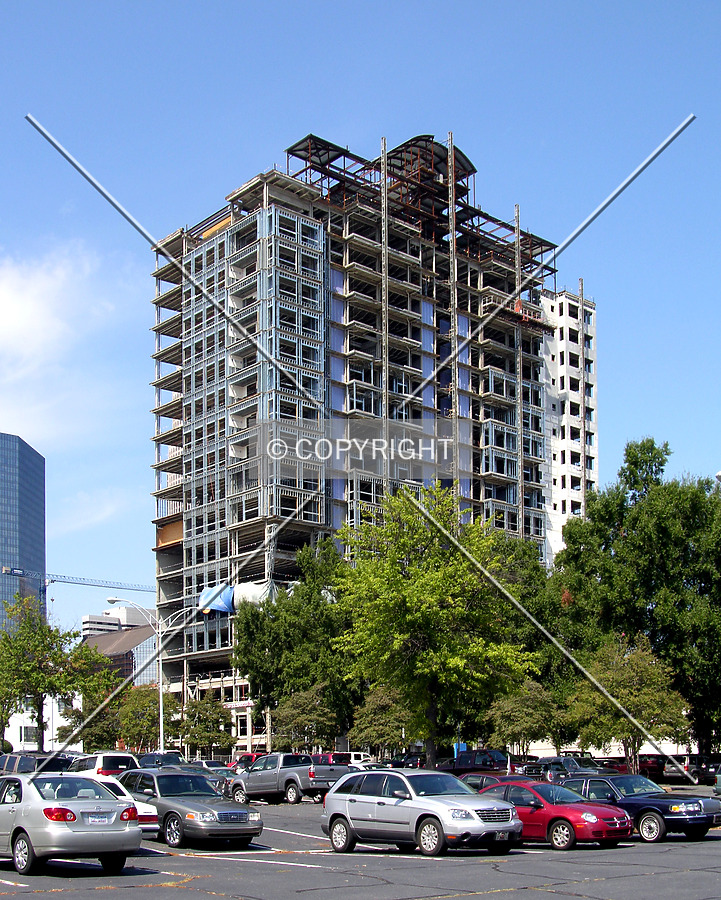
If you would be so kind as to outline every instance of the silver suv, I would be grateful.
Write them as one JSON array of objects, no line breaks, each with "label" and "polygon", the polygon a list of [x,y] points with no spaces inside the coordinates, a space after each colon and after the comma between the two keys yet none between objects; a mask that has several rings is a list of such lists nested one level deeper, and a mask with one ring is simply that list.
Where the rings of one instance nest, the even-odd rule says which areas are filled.
[{"label": "silver suv", "polygon": [[357,841],[394,844],[401,850],[412,851],[417,845],[425,856],[437,856],[449,847],[466,846],[480,846],[499,853],[506,853],[521,839],[522,825],[514,805],[495,798],[483,798],[453,775],[443,772],[419,770],[419,771],[373,771],[345,775],[331,789],[325,798],[321,822],[322,831],[330,837],[332,849],[337,852],[352,851]]}]

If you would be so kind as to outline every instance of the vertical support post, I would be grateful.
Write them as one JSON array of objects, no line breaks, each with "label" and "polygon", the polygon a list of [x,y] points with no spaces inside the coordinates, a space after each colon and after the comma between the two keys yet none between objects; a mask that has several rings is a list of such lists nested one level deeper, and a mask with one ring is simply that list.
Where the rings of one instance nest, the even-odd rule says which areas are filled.
[{"label": "vertical support post", "polygon": [[[381,142],[381,229],[382,269],[381,297],[382,305],[381,341],[382,349],[382,412],[385,446],[388,446],[389,414],[389,365],[388,320],[389,290],[388,276],[389,260],[388,205],[388,176],[387,143],[384,136]],[[388,491],[388,480],[390,476],[390,468],[387,454],[383,454],[383,465],[384,492]]]},{"label": "vertical support post", "polygon": [[451,405],[453,437],[453,470],[454,494],[460,499],[460,442],[459,438],[458,327],[456,234],[456,208],[455,157],[453,139],[453,133],[448,131],[448,215],[449,261],[450,319],[451,359]]},{"label": "vertical support post", "polygon": [[586,508],[586,387],[585,330],[584,287],[583,278],[579,278],[579,317],[580,369],[581,375],[580,380],[580,392],[581,400],[580,404],[581,422],[580,436],[581,440],[581,451],[580,456],[582,469],[581,476],[581,514],[585,518]]},{"label": "vertical support post", "polygon": [[515,204],[514,213],[515,237],[515,291],[516,295],[515,304],[515,312],[522,313],[522,309],[521,286],[522,282],[521,277],[521,246],[520,223],[520,211],[519,204]]},{"label": "vertical support post", "polygon": [[158,643],[158,678],[159,700],[159,751],[164,753],[164,709],[163,686],[162,652],[163,642],[162,638],[163,634],[163,620],[162,616],[158,611],[156,632]]}]

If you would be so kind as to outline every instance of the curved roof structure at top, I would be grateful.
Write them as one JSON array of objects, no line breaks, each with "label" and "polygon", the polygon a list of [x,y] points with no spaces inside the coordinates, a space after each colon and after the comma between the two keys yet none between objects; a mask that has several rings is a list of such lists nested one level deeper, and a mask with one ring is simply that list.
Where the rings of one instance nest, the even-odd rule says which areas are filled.
[{"label": "curved roof structure at top", "polygon": [[[437,173],[447,175],[448,167],[448,150],[447,145],[435,140],[434,135],[430,134],[416,135],[387,152],[388,164],[404,169],[415,160],[422,161],[426,167]],[[478,171],[464,152],[454,146],[454,166],[456,179],[469,177]],[[374,164],[380,164],[380,158],[374,160]]]}]

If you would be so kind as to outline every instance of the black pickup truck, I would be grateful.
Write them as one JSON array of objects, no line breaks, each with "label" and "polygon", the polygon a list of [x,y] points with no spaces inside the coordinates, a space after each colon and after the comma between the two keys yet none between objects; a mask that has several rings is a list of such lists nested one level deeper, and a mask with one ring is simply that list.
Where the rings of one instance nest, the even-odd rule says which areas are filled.
[{"label": "black pickup truck", "polygon": [[482,749],[480,750],[460,751],[456,758],[440,764],[437,768],[442,771],[447,771],[459,776],[463,774],[473,772],[488,771],[492,772],[497,771],[506,772],[508,767],[508,758],[501,751],[495,750]]}]

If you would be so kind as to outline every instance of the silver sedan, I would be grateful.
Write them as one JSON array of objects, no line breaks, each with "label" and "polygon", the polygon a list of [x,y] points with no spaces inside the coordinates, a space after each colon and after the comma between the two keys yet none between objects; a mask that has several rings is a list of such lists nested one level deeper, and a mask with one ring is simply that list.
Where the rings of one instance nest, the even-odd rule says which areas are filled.
[{"label": "silver sedan", "polygon": [[392,772],[376,771],[349,774],[338,780],[326,796],[321,821],[322,831],[330,837],[332,849],[337,852],[351,851],[358,841],[395,844],[402,850],[413,850],[417,845],[423,855],[437,856],[449,847],[478,846],[500,853],[507,853],[521,838],[522,824],[513,805],[501,800],[483,798],[455,777],[447,773],[421,770],[410,772],[396,770]]},{"label": "silver sedan", "polygon": [[221,796],[209,780],[199,769],[192,773],[182,769],[164,767],[156,769],[140,769],[126,771],[119,779],[134,799],[143,800],[156,808],[162,834],[167,845],[174,849],[180,847],[189,838],[213,838],[232,839],[239,847],[248,847],[253,839],[262,833],[263,823],[259,811],[246,805],[240,805]]},{"label": "silver sedan", "polygon": [[56,773],[13,775],[0,779],[0,856],[12,858],[18,874],[30,874],[41,861],[55,857],[97,857],[108,874],[119,874],[124,867],[128,855],[136,853],[140,845],[142,833],[138,823],[137,809],[132,801],[118,798],[99,783],[79,776]]}]

